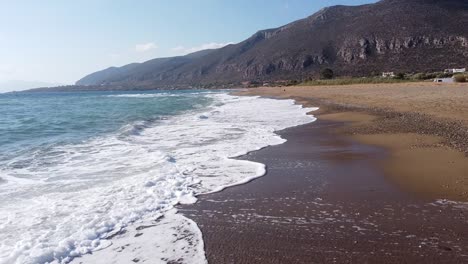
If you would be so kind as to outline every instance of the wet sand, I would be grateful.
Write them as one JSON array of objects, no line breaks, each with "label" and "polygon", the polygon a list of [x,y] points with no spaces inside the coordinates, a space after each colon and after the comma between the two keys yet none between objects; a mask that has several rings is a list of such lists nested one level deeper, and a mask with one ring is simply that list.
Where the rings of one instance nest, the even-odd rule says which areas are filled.
[{"label": "wet sand", "polygon": [[[263,88],[247,91],[242,94],[296,99],[301,104],[321,107],[317,122],[279,132],[288,142],[251,153],[241,158],[267,164],[267,175],[247,184],[228,188],[222,192],[201,196],[195,205],[181,206],[181,211],[199,225],[203,233],[208,263],[468,263],[468,159],[465,155],[468,151],[468,131],[464,109],[468,109],[468,86],[458,85],[443,87],[430,84],[401,84],[386,86],[307,87]],[[440,111],[433,111],[433,104],[438,104]]]},{"label": "wet sand", "polygon": [[247,184],[229,188],[221,192],[202,196],[196,204],[180,207],[183,214],[196,221],[203,233],[208,263],[460,263],[468,261],[468,205],[423,199],[406,192],[386,178],[379,162],[386,159],[389,153],[382,148],[361,144],[348,137],[337,135],[334,131],[343,127],[343,122],[320,120],[310,124],[285,130],[279,133],[288,140],[285,144],[274,146],[246,155],[244,159],[260,162],[267,165],[267,175]]}]

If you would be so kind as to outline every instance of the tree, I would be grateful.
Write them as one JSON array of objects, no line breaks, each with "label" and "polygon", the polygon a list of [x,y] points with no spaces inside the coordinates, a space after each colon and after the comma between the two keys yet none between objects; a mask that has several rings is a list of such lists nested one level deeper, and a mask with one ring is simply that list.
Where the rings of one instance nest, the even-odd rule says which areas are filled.
[{"label": "tree", "polygon": [[320,72],[320,75],[323,80],[324,79],[332,79],[334,77],[334,73],[333,70],[329,69],[330,68],[326,68],[324,69]]}]

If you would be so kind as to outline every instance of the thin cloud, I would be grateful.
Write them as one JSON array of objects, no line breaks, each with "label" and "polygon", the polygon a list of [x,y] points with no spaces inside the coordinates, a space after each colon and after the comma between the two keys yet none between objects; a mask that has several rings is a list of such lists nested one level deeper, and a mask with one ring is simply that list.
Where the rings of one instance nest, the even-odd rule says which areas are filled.
[{"label": "thin cloud", "polygon": [[172,51],[182,55],[191,53],[203,50],[212,49],[216,49],[221,48],[228,45],[233,44],[233,42],[221,43],[212,42],[210,43],[206,43],[199,46],[190,47],[178,46],[171,49]]},{"label": "thin cloud", "polygon": [[135,47],[135,51],[138,52],[145,52],[156,49],[159,47],[154,43],[152,42],[148,42],[150,43],[138,44]]}]

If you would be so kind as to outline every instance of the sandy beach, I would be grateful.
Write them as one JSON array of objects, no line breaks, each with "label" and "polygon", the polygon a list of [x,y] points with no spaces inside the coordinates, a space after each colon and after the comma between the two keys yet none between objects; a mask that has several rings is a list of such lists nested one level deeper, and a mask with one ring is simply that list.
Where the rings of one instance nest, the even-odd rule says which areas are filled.
[{"label": "sandy beach", "polygon": [[466,227],[468,212],[468,181],[467,134],[468,86],[455,84],[446,86],[424,83],[415,84],[261,88],[246,90],[240,94],[280,98],[294,98],[299,104],[321,107],[315,114],[319,118],[317,122],[280,131],[280,135],[288,140],[285,144],[266,148],[241,158],[267,164],[267,175],[247,184],[229,188],[221,192],[200,196],[198,203],[179,209],[198,224],[203,234],[207,258],[210,263],[460,263],[468,261],[468,231]]},{"label": "sandy beach", "polygon": [[336,132],[349,136],[362,143],[382,147],[390,152],[389,158],[385,159],[382,163],[387,176],[404,189],[429,198],[444,198],[464,201],[468,201],[468,123],[468,84],[459,84],[409,83],[405,84],[371,84],[367,85],[267,88],[253,89],[242,93],[251,95],[272,96],[279,98],[292,98],[307,106],[312,105],[320,107],[319,119],[343,122],[348,124]]}]

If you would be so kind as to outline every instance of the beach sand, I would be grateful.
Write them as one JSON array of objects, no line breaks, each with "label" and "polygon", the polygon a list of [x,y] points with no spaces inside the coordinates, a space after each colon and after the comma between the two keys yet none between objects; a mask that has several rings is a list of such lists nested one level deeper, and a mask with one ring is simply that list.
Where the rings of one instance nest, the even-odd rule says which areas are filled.
[{"label": "beach sand", "polygon": [[[317,115],[319,121],[306,125],[287,129],[279,133],[289,141],[281,145],[269,147],[249,154],[241,158],[267,164],[267,175],[245,185],[235,186],[218,193],[200,196],[197,204],[180,207],[180,211],[198,224],[203,233],[207,258],[211,263],[468,263],[468,230],[466,226],[468,219],[468,173],[465,138],[468,107],[468,86],[460,85],[442,86],[430,84],[389,84],[333,87],[308,87],[262,88],[247,90],[241,94],[295,99],[302,104],[321,107]],[[439,111],[431,106],[439,104]]]},{"label": "beach sand", "polygon": [[432,116],[449,119],[462,120],[468,123],[468,84],[462,83],[447,84],[429,83],[425,82],[421,83],[372,84],[345,85],[333,86],[313,86],[307,87],[303,86],[289,87],[265,87],[249,89],[244,94],[269,96],[285,98],[290,97],[309,99],[328,101],[335,104],[371,107],[390,109],[401,112],[415,112],[428,114]]},{"label": "beach sand", "polygon": [[328,120],[348,123],[338,133],[349,136],[362,143],[382,147],[390,152],[389,158],[381,162],[385,170],[385,174],[401,187],[428,198],[444,198],[468,202],[468,84],[459,84],[443,85],[431,83],[409,83],[405,84],[393,84],[302,87],[272,88],[259,88],[243,92],[243,94],[269,96],[280,98],[293,98],[305,105],[312,105],[322,107],[318,117],[322,120]]}]

